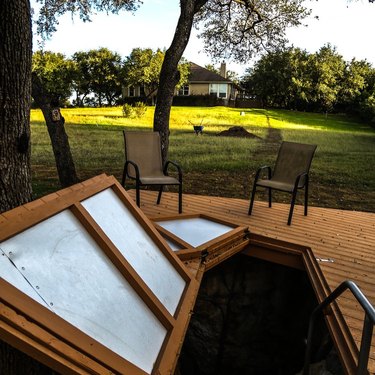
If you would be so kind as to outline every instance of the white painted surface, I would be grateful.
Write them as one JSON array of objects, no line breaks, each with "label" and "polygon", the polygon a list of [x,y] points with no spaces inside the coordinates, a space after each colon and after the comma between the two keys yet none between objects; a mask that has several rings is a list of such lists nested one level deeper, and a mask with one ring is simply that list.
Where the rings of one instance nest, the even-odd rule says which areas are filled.
[{"label": "white painted surface", "polygon": [[169,239],[165,239],[170,248],[174,251],[178,251],[183,249],[182,247],[174,242],[170,241]]},{"label": "white painted surface", "polygon": [[22,274],[22,270],[18,270],[14,264],[12,264],[8,255],[11,257],[13,255],[4,253],[0,247],[0,277],[8,282],[39,303],[49,308],[49,306],[39,295],[34,289],[27,281]]},{"label": "white painted surface", "polygon": [[30,295],[31,291],[26,291],[23,282],[17,274],[20,269],[24,276],[50,306],[55,313],[121,356],[150,374],[166,335],[166,330],[105,255],[77,219],[68,209],[58,214],[0,244],[0,248],[11,258],[17,268],[9,269],[5,272],[2,266],[1,274],[6,276],[14,286]]},{"label": "white painted surface", "polygon": [[160,226],[177,236],[194,247],[197,247],[234,229],[232,227],[203,218],[188,218],[186,219],[181,219],[162,221],[157,222]]},{"label": "white painted surface", "polygon": [[99,225],[117,248],[119,249],[126,259],[151,290],[173,316],[183,293],[186,283],[162,252],[155,244],[146,232],[113,191],[112,189],[107,189],[83,201],[82,205]]}]

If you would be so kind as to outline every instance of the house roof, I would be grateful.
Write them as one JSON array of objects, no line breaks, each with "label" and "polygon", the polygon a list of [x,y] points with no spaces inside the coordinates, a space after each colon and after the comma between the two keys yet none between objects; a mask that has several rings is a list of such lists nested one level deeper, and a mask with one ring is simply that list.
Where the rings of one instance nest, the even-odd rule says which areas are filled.
[{"label": "house roof", "polygon": [[221,75],[211,71],[194,63],[190,63],[190,71],[189,80],[191,83],[204,82],[224,82],[231,83],[233,82],[229,79],[222,76]]}]

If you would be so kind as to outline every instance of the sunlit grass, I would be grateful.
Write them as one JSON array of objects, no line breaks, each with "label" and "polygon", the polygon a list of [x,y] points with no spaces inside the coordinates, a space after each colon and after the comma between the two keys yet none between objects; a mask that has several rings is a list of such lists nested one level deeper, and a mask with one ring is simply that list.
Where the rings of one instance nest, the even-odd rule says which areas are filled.
[{"label": "sunlit grass", "polygon": [[[314,205],[371,211],[375,211],[375,130],[369,126],[339,115],[330,115],[295,112],[291,111],[218,107],[172,107],[170,122],[170,147],[169,158],[180,163],[184,171],[185,178],[184,189],[185,193],[208,194],[244,198],[248,199],[255,171],[261,165],[274,163],[279,145],[282,140],[318,144],[311,171],[311,201]],[[102,108],[62,109],[66,123],[66,129],[79,178],[86,179],[101,173],[106,173],[121,179],[124,160],[123,129],[133,129],[152,130],[154,107],[148,107],[146,115],[139,119],[128,119],[123,117],[121,107]],[[35,195],[39,196],[59,188],[51,144],[40,110],[31,110],[32,136],[32,164]],[[235,125],[243,127],[258,138],[243,138],[221,137],[217,134]],[[193,131],[193,124],[202,124],[204,128],[203,135],[196,136]]]},{"label": "sunlit grass", "polygon": [[[284,129],[309,130],[328,130],[356,132],[373,132],[372,128],[368,125],[351,120],[344,116],[319,114],[280,110],[248,109],[221,107],[172,107],[170,119],[170,129],[190,132],[193,125],[203,125],[206,131],[214,132],[223,130],[232,125],[254,128],[270,127]],[[141,128],[153,127],[154,107],[148,107],[145,115],[140,118],[125,118],[122,113],[122,107],[90,108],[67,108],[61,110],[67,124],[76,125],[92,125],[125,126]],[[44,123],[44,119],[40,110],[33,109],[31,113],[31,123]]]}]

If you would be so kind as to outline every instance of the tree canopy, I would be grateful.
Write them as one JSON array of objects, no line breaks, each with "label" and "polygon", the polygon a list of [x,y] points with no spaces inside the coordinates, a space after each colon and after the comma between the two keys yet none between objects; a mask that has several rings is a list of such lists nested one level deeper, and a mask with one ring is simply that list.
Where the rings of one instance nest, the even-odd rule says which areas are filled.
[{"label": "tree canopy", "polygon": [[[129,86],[141,85],[144,88],[146,99],[152,95],[158,90],[160,71],[164,60],[165,52],[160,49],[154,51],[149,48],[144,49],[138,48],[134,48],[129,56],[125,58],[123,75],[124,77],[124,83]],[[182,58],[178,65],[178,69],[180,74],[180,79],[176,86],[178,87],[186,83],[190,69],[189,63],[183,58]]]},{"label": "tree canopy", "polygon": [[63,106],[67,102],[71,95],[75,68],[74,63],[64,55],[60,53],[56,53],[49,51],[43,51],[39,50],[39,51],[34,52],[32,60],[32,71],[38,76],[45,88],[50,94],[55,106]]},{"label": "tree canopy", "polygon": [[35,0],[36,2],[41,4],[37,20],[37,32],[45,38],[49,37],[56,31],[56,27],[59,23],[58,18],[66,13],[77,14],[84,21],[91,21],[91,15],[100,12],[114,13],[116,14],[122,10],[135,12],[142,3],[142,0],[61,0],[55,1]]},{"label": "tree canopy", "polygon": [[100,107],[104,104],[111,105],[115,104],[117,99],[121,96],[121,90],[123,78],[122,69],[122,61],[121,56],[117,53],[113,52],[106,48],[93,49],[95,50],[77,52],[71,57],[75,65],[74,87],[77,96],[76,99],[79,105],[83,104],[85,99],[92,93],[95,97],[95,101]]},{"label": "tree canopy", "polygon": [[[122,86],[141,86],[145,92],[145,99],[154,94],[158,89],[160,71],[164,58],[164,52],[160,48],[155,51],[151,49],[134,48],[129,56],[123,58],[117,53],[113,52],[106,48],[100,48],[87,51],[76,51],[70,59],[59,53],[39,50],[33,53],[33,71],[38,77],[55,106],[74,105],[78,106],[93,105],[97,106],[108,105],[114,105],[120,102]],[[190,63],[183,57],[178,67],[180,74],[180,80],[177,87],[186,84],[190,70]],[[74,91],[75,97],[72,103],[68,102]]]},{"label": "tree canopy", "polygon": [[230,58],[238,62],[245,63],[252,57],[260,52],[265,51],[271,52],[284,47],[287,41],[285,32],[288,27],[300,25],[302,20],[311,14],[311,10],[305,7],[305,1],[299,0],[294,1],[276,0],[259,1],[249,0],[207,0],[197,14],[194,21],[196,28],[201,31],[200,36],[204,42],[204,50],[211,56],[217,58]]},{"label": "tree canopy", "polygon": [[180,15],[172,42],[166,53],[161,71],[154,120],[154,130],[161,134],[163,159],[167,159],[168,149],[169,120],[175,86],[177,85],[179,78],[177,67],[188,43],[193,25],[203,28],[200,35],[204,42],[204,49],[215,59],[228,58],[242,63],[262,51],[272,51],[284,46],[286,39],[285,34],[287,27],[299,25],[311,12],[306,8],[304,0],[287,1],[283,0],[269,0],[265,1],[247,0],[180,0]]},{"label": "tree canopy", "polygon": [[366,60],[358,61],[354,59],[349,62],[344,61],[342,56],[338,54],[335,48],[328,44],[320,48],[318,52],[311,54],[298,48],[290,48],[265,55],[257,61],[253,68],[248,69],[243,81],[243,86],[247,88],[248,92],[261,98],[264,104],[269,106],[308,111],[333,111],[359,115],[370,121],[374,121],[375,115],[375,107],[372,103],[375,93],[374,79],[375,75],[375,70]]}]

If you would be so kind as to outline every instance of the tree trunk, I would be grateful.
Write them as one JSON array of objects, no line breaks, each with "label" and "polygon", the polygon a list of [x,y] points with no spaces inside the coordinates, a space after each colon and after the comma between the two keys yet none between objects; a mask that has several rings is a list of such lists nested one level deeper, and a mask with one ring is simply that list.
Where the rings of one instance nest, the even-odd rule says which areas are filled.
[{"label": "tree trunk", "polygon": [[30,131],[31,75],[32,39],[30,5],[29,0],[0,1],[0,38],[1,42],[0,51],[0,184],[0,213],[32,200],[30,156]]},{"label": "tree trunk", "polygon": [[37,104],[41,109],[45,119],[53,150],[57,169],[60,183],[62,187],[68,187],[78,182],[79,180],[77,176],[73,159],[71,152],[67,134],[64,127],[64,118],[61,114],[59,109],[52,106],[51,102],[52,102],[51,96],[46,92],[40,79],[34,72],[32,75],[32,96]]},{"label": "tree trunk", "polygon": [[[30,132],[31,74],[32,39],[30,5],[29,0],[13,0],[0,2],[0,99],[0,213],[1,213],[32,200],[30,156]],[[13,348],[4,342],[0,340],[0,373],[10,375],[52,374],[52,372],[27,356]],[[40,371],[42,367],[48,372]]]},{"label": "tree trunk", "polygon": [[193,23],[194,15],[206,1],[190,0],[181,0],[180,3],[181,10],[180,15],[173,40],[168,50],[166,51],[160,74],[156,103],[154,119],[154,130],[160,133],[162,148],[162,155],[163,161],[167,160],[169,143],[169,122],[170,114],[175,88],[180,79],[178,68],[178,64],[188,43]]}]

